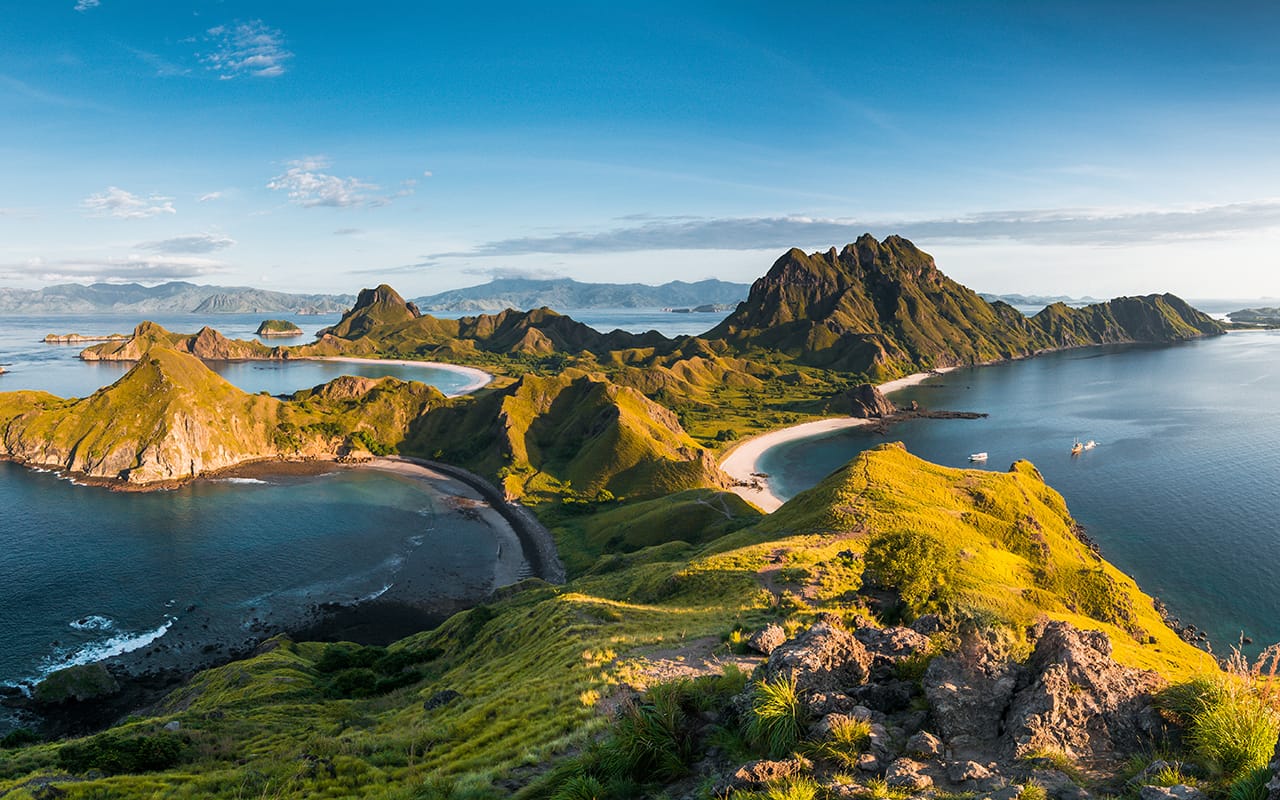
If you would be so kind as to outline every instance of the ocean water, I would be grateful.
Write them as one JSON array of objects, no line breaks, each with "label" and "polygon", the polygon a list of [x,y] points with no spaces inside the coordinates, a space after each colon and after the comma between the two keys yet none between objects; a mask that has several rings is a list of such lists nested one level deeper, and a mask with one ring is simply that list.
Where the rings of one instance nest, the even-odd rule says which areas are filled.
[{"label": "ocean water", "polygon": [[311,604],[372,598],[411,581],[412,595],[423,605],[479,600],[492,588],[498,536],[485,523],[454,513],[428,483],[385,472],[336,468],[328,475],[201,481],[173,491],[138,494],[79,486],[53,475],[0,462],[0,587],[0,684],[32,681],[58,668],[157,645],[180,650],[211,642],[238,643],[250,636],[255,622],[283,623]]},{"label": "ocean water", "polygon": [[[29,684],[55,669],[130,652],[198,653],[209,643],[236,644],[252,637],[262,624],[285,624],[316,604],[382,596],[426,606],[450,607],[480,601],[492,586],[498,538],[486,524],[454,512],[427,483],[377,471],[336,469],[329,475],[200,481],[173,491],[139,494],[79,486],[57,476],[0,463],[0,684]],[[94,335],[131,332],[140,316],[67,315],[47,317],[0,317],[0,391],[37,388],[62,396],[84,396],[120,378],[130,365],[80,362],[78,346],[49,346],[41,341],[47,333]],[[417,367],[307,362],[210,364],[245,391],[292,392],[347,374],[420,379],[450,392],[464,381],[452,373]],[[702,332],[724,316],[622,310],[577,312],[578,318],[602,330],[660,330],[668,335]],[[152,319],[172,331],[192,332],[207,324],[231,338],[252,338],[262,315],[161,316]],[[268,342],[305,342],[339,317],[292,317],[307,335]],[[0,734],[17,723],[0,708]]]},{"label": "ocean water", "polygon": [[[117,380],[126,373],[132,364],[119,362],[82,362],[77,358],[84,345],[46,345],[41,341],[48,333],[92,335],[129,334],[142,318],[136,315],[65,315],[61,316],[0,316],[0,365],[7,371],[0,376],[0,391],[43,390],[64,397],[83,397]],[[388,375],[405,380],[416,380],[435,386],[448,395],[465,388],[470,378],[448,371],[419,366],[305,361],[285,362],[208,362],[210,367],[239,388],[252,393],[286,394],[318,385],[345,374],[376,378]],[[703,333],[719,322],[726,314],[680,314],[650,310],[569,310],[571,316],[604,332],[619,329],[635,332],[657,330],[669,336]],[[193,333],[207,324],[232,339],[258,339],[270,345],[307,343],[314,339],[316,332],[337,322],[340,316],[285,316],[304,330],[305,336],[289,339],[256,337],[254,333],[263,315],[201,315],[185,314],[148,317],[171,331]]]},{"label": "ocean water", "polygon": [[[1018,458],[1032,461],[1113,563],[1133,576],[1144,590],[1163,599],[1178,617],[1207,631],[1217,652],[1222,652],[1244,632],[1259,645],[1280,641],[1280,331],[1239,332],[1166,347],[1104,347],[1055,353],[1028,360],[956,371],[890,395],[900,405],[914,399],[928,409],[988,412],[989,418],[974,420],[917,420],[893,426],[885,436],[855,429],[779,446],[765,454],[761,466],[784,499],[810,486],[866,448],[885,441],[902,441],[910,452],[935,463],[969,469],[969,453],[989,452],[984,469],[1003,470]],[[1070,451],[1074,439],[1098,441],[1097,448],[1073,457]]]}]

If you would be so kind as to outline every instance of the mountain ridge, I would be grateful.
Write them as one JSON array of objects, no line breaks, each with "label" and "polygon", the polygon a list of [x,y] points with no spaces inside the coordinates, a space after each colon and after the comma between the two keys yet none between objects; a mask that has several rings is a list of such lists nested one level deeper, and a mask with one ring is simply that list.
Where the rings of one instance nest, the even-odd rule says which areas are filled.
[{"label": "mountain ridge", "polygon": [[471,312],[495,312],[508,308],[524,310],[542,307],[563,310],[598,308],[669,308],[732,304],[746,297],[749,285],[710,279],[693,282],[673,281],[664,284],[583,282],[568,278],[553,279],[497,278],[485,284],[451,290],[414,299],[415,304],[424,311]]},{"label": "mountain ridge", "polygon": [[176,281],[149,287],[138,284],[63,284],[31,290],[0,287],[0,314],[31,315],[85,313],[136,313],[147,314],[168,313],[276,313],[281,312],[305,314],[337,313],[346,309],[356,299],[352,295],[279,292],[248,287],[227,287]]}]

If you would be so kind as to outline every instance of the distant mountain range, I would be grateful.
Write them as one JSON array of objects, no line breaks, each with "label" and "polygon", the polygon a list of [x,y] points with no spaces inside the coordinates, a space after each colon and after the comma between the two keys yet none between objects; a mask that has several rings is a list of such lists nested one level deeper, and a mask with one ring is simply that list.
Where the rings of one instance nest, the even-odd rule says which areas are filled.
[{"label": "distant mountain range", "polygon": [[354,295],[295,294],[250,288],[197,285],[185,282],[170,282],[152,287],[135,284],[65,284],[34,290],[0,288],[0,314],[41,315],[96,313],[174,314],[178,313],[227,314],[275,313],[318,314],[340,313],[350,307],[355,299]]},{"label": "distant mountain range", "polygon": [[1063,303],[1067,305],[1082,305],[1100,302],[1097,298],[1087,296],[1079,298],[1061,295],[1053,296],[1013,294],[996,294],[979,292],[978,296],[990,303],[1002,302],[1015,306],[1036,306],[1043,307],[1055,303]]},{"label": "distant mountain range", "polygon": [[656,286],[644,284],[585,283],[570,279],[535,279],[510,278],[494,280],[482,285],[458,289],[414,299],[415,305],[423,311],[474,312],[497,311],[508,308],[524,310],[546,307],[559,310],[602,308],[687,308],[711,305],[733,305],[745,299],[750,288],[748,284],[733,283],[712,279],[693,282],[675,281]]}]

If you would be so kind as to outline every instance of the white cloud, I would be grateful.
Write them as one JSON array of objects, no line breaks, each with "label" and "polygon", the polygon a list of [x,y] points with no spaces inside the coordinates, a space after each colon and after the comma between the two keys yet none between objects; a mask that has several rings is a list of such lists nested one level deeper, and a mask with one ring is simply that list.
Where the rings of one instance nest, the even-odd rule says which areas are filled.
[{"label": "white cloud", "polygon": [[428,170],[423,172],[423,177],[427,177],[428,178],[433,177],[433,172]]},{"label": "white cloud", "polygon": [[213,27],[207,30],[205,40],[213,46],[212,52],[198,54],[199,59],[208,69],[217,73],[224,80],[244,75],[259,77],[277,77],[285,73],[285,63],[295,55],[284,47],[284,38],[281,31],[268,27],[260,19]]},{"label": "white cloud", "polygon": [[288,169],[283,173],[272,178],[267,184],[267,188],[277,191],[286,191],[290,201],[297,205],[305,207],[327,207],[344,208],[362,205],[371,206],[381,206],[390,203],[390,198],[369,194],[381,190],[378,185],[365,182],[353,177],[342,178],[322,171],[330,167],[330,162],[322,157],[309,157],[287,163]]},{"label": "white cloud", "polygon": [[51,261],[34,259],[18,264],[0,264],[0,279],[28,281],[35,280],[47,283],[73,281],[126,282],[160,282],[199,277],[225,271],[226,265],[213,260],[187,257],[157,258],[132,255],[121,258],[96,259],[66,259]]},{"label": "white cloud", "polygon": [[199,196],[196,201],[202,203],[220,199],[224,194],[218,190],[213,192],[209,192]]},{"label": "white cloud", "polygon": [[73,9],[79,12],[85,12],[89,10],[100,6],[100,0],[78,0]]},{"label": "white cloud", "polygon": [[81,206],[91,217],[109,217],[121,219],[143,219],[165,214],[175,214],[176,210],[173,205],[172,198],[153,194],[145,198],[111,185],[106,191],[92,195],[82,201]]},{"label": "white cloud", "polygon": [[1280,228],[1280,200],[1266,199],[1222,205],[1181,208],[1133,209],[1048,209],[997,211],[934,219],[848,219],[799,216],[720,218],[634,216],[625,219],[639,223],[600,231],[570,231],[547,236],[523,237],[481,243],[469,251],[431,254],[431,258],[517,255],[547,253],[619,253],[658,250],[766,250],[790,247],[824,248],[854,241],[861,233],[872,232],[879,236],[897,233],[917,241],[944,242],[1010,241],[1032,244],[1130,246],[1176,241],[1222,238],[1246,232]]},{"label": "white cloud", "polygon": [[206,233],[176,237],[156,241],[142,242],[135,246],[139,249],[159,253],[173,254],[182,253],[210,253],[230,247],[236,244],[235,240],[223,235]]}]

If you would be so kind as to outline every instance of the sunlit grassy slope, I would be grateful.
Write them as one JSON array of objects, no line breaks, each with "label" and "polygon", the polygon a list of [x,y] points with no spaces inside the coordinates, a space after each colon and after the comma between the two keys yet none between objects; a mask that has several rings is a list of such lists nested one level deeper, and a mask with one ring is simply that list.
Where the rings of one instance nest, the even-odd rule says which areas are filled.
[{"label": "sunlit grassy slope", "polygon": [[[1025,625],[1045,616],[1108,632],[1119,661],[1179,678],[1213,665],[1208,656],[1184,643],[1160,621],[1148,596],[1078,539],[1063,499],[1025,462],[1004,474],[942,468],[909,455],[900,445],[885,445],[866,453],[765,519],[713,492],[688,492],[642,503],[561,520],[562,544],[615,551],[577,567],[578,577],[562,588],[531,581],[492,603],[457,615],[439,629],[410,637],[392,648],[420,661],[409,685],[364,700],[333,696],[333,677],[322,669],[333,646],[283,643],[259,656],[203,673],[165,702],[157,716],[131,722],[112,736],[181,736],[186,742],[178,765],[148,774],[102,777],[63,785],[72,797],[192,797],[223,796],[427,798],[426,782],[446,777],[506,795],[590,738],[603,725],[611,699],[623,685],[643,686],[652,681],[646,654],[662,648],[669,659],[711,653],[731,630],[775,620],[802,622],[823,610],[847,616],[866,612],[864,555],[882,539],[906,534],[929,537],[937,549],[942,576],[929,598],[952,617],[1008,630],[1016,640]],[[58,746],[38,746],[0,754],[0,793],[18,787],[32,775],[60,771]],[[175,735],[160,728],[174,718],[182,725]],[[445,689],[459,695],[438,703]]]}]

